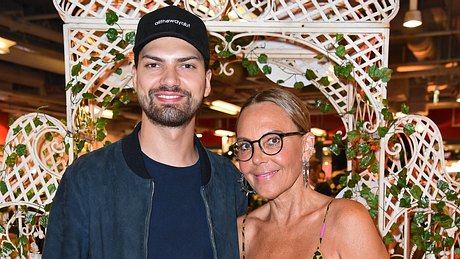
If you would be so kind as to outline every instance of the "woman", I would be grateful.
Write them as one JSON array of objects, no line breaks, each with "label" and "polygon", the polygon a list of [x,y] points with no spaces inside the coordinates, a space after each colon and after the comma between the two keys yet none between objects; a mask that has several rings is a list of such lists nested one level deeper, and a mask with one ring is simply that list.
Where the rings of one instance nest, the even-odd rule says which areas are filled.
[{"label": "woman", "polygon": [[274,88],[262,92],[251,98],[242,108],[237,125],[237,139],[234,148],[243,176],[257,193],[268,200],[266,204],[253,211],[248,215],[238,218],[241,258],[251,259],[256,258],[270,259],[283,258],[330,258],[390,258],[377,230],[365,207],[357,202],[346,199],[336,199],[320,194],[308,186],[308,162],[314,151],[314,137],[310,130],[309,112],[305,105],[293,94],[285,90]]}]

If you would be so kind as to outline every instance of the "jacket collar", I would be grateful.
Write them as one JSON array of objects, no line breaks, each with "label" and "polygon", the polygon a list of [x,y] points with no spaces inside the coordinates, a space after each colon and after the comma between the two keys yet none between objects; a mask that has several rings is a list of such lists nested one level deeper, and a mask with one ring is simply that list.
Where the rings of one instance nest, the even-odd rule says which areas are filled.
[{"label": "jacket collar", "polygon": [[[145,166],[144,161],[142,157],[142,153],[138,136],[141,127],[141,123],[138,123],[133,131],[126,137],[122,141],[122,150],[123,156],[127,164],[132,171],[139,176],[143,178],[149,179],[151,178],[148,173]],[[202,186],[206,185],[209,182],[211,174],[211,164],[206,150],[201,143],[199,139],[195,135],[194,140],[194,144],[198,151],[199,155],[199,159],[201,170],[201,178]]]}]

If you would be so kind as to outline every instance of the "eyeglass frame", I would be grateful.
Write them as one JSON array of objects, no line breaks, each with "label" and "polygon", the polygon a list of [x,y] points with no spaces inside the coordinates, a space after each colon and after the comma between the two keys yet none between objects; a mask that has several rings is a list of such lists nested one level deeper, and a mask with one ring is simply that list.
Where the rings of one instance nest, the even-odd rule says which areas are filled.
[{"label": "eyeglass frame", "polygon": [[[252,151],[250,156],[248,159],[244,160],[239,159],[236,152],[234,152],[237,161],[244,162],[251,160],[254,154],[254,143],[258,143],[259,147],[263,154],[270,156],[273,156],[277,154],[282,150],[284,146],[284,142],[283,140],[285,137],[298,135],[302,136],[306,134],[307,132],[302,131],[299,131],[295,132],[288,132],[284,133],[278,132],[270,132],[266,133],[259,138],[260,139],[249,141],[251,140],[246,139],[242,139],[241,141],[245,141],[251,145],[251,149]],[[272,154],[270,154],[266,153],[264,149],[261,145],[260,141],[265,137],[274,134],[272,135],[277,135],[280,137],[281,141],[281,145],[280,149],[276,152]],[[237,143],[241,140],[237,140],[234,144],[231,145],[232,149],[235,151]]]}]

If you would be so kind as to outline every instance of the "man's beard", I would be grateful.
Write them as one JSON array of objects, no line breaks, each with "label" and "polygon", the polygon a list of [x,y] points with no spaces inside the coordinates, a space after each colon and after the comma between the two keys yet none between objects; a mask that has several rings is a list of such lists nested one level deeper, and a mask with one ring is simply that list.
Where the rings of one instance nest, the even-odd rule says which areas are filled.
[{"label": "man's beard", "polygon": [[[190,121],[193,117],[198,109],[201,103],[202,99],[198,100],[193,100],[190,92],[184,90],[177,87],[170,87],[162,86],[156,89],[150,89],[147,95],[139,96],[139,102],[141,107],[143,111],[151,122],[155,124],[167,127],[179,127],[184,125]],[[154,103],[155,93],[159,92],[161,91],[166,91],[179,93],[186,96],[186,101],[182,103],[178,104],[166,104],[158,105]]]}]

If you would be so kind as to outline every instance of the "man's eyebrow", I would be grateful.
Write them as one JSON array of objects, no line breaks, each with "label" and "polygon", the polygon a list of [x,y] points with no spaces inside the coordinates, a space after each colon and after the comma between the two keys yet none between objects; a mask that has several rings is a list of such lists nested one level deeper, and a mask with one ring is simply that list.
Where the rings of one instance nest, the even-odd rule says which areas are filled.
[{"label": "man's eyebrow", "polygon": [[144,58],[146,59],[150,59],[155,61],[159,61],[160,62],[164,60],[156,56],[152,56],[147,54],[141,57],[144,59]]},{"label": "man's eyebrow", "polygon": [[[193,55],[191,56],[182,57],[175,59],[179,62],[186,62],[192,60],[202,60],[202,58],[198,56]],[[165,60],[157,56],[154,56],[146,54],[147,55],[142,56],[143,59],[148,59],[160,62],[164,61]]]}]

